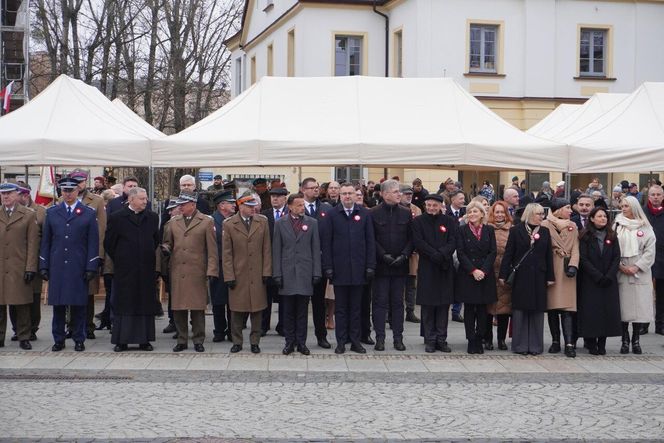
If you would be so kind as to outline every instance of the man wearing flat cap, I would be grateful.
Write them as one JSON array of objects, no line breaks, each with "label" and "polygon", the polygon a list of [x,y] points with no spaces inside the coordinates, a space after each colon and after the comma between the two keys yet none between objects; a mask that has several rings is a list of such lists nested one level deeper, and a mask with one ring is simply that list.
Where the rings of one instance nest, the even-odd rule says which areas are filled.
[{"label": "man wearing flat cap", "polygon": [[271,201],[269,191],[268,193],[267,180],[264,178],[257,178],[252,183],[254,191],[258,195],[260,199],[260,203],[262,208],[267,208],[271,207]]},{"label": "man wearing flat cap", "polygon": [[214,212],[216,205],[214,202],[214,198],[219,192],[224,190],[223,176],[218,174],[213,177],[213,184],[207,187],[207,199],[209,200],[209,204],[213,211]]},{"label": "man wearing flat cap", "polygon": [[49,281],[48,290],[48,303],[53,306],[53,316],[52,331],[54,340],[53,351],[57,352],[65,348],[65,331],[66,309],[70,307],[72,337],[75,343],[75,351],[83,351],[86,334],[86,313],[90,283],[99,273],[99,235],[96,212],[78,200],[79,182],[71,178],[59,179],[58,185],[62,193],[62,202],[55,206],[48,208],[43,228],[39,258],[39,271],[44,281]]},{"label": "man wearing flat cap", "polygon": [[[288,193],[287,189],[282,187],[274,187],[269,190],[271,203],[271,207],[261,212],[266,216],[268,221],[271,243],[274,236],[274,230],[275,222],[284,216],[288,213],[288,208],[286,204]],[[263,313],[262,324],[262,336],[265,336],[270,329],[271,324],[272,304],[273,301],[277,302],[279,298],[278,288],[271,282],[267,287],[267,307]],[[279,320],[276,327],[276,331],[281,335],[283,331],[281,326],[283,318],[283,310],[279,308],[278,318]]]},{"label": "man wearing flat cap", "polygon": [[165,231],[162,249],[165,254],[170,256],[170,280],[173,315],[178,335],[174,352],[180,352],[188,348],[188,321],[190,312],[193,335],[192,339],[195,352],[204,352],[205,326],[205,313],[208,295],[208,279],[212,284],[219,276],[219,261],[215,233],[214,220],[196,209],[198,197],[195,193],[182,192],[176,202],[180,205],[181,215],[174,217]]},{"label": "man wearing flat cap", "polygon": [[19,204],[18,185],[5,183],[0,186],[0,194],[2,206],[0,210],[0,273],[0,347],[4,346],[7,321],[7,306],[13,307],[16,317],[16,334],[21,348],[25,350],[31,349],[30,339],[31,331],[30,308],[33,300],[32,289],[32,283],[37,271],[37,264],[39,235],[35,212]]},{"label": "man wearing flat cap", "polygon": [[[76,169],[69,174],[70,178],[78,182],[79,193],[78,194],[78,200],[83,204],[94,210],[98,226],[99,238],[99,256],[103,259],[99,261],[101,267],[103,265],[104,249],[103,243],[106,230],[107,218],[104,201],[102,197],[91,192],[87,188],[88,173],[80,169]],[[96,328],[94,321],[94,312],[95,306],[94,299],[94,295],[99,292],[100,286],[100,279],[99,274],[90,281],[88,292],[88,300],[86,316],[86,335],[88,339],[95,339],[94,332]]]},{"label": "man wearing flat cap", "polygon": [[215,224],[215,232],[219,262],[219,269],[218,280],[214,282],[210,285],[211,302],[212,306],[214,326],[213,337],[213,342],[223,342],[226,338],[231,342],[231,333],[230,329],[231,313],[228,303],[228,288],[224,282],[223,267],[221,262],[223,255],[223,222],[234,215],[236,211],[236,201],[231,190],[222,190],[214,195],[213,201],[216,209],[212,216]]},{"label": "man wearing flat cap", "polygon": [[229,303],[232,314],[231,329],[233,345],[231,349],[232,353],[240,352],[243,342],[242,328],[246,323],[247,317],[251,317],[251,326],[250,341],[252,353],[260,353],[261,319],[263,310],[267,307],[266,285],[272,274],[272,262],[269,230],[266,217],[260,214],[254,214],[254,207],[259,204],[249,190],[238,199],[239,212],[225,221],[223,227],[223,271],[224,279],[229,289]]}]

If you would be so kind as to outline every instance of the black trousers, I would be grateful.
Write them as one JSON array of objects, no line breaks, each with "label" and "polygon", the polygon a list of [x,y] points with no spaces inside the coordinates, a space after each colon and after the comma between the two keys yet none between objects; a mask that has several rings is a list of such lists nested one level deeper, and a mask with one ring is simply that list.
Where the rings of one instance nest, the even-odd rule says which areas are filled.
[{"label": "black trousers", "polygon": [[280,295],[280,311],[283,310],[283,314],[284,320],[283,325],[283,329],[285,337],[286,345],[294,345],[305,346],[307,338],[308,318],[309,296],[297,295]]},{"label": "black trousers", "polygon": [[[497,332],[496,336],[498,340],[505,341],[506,339],[509,324],[510,314],[499,314],[495,316],[498,324],[497,327]],[[487,314],[486,326],[485,329],[484,340],[488,342],[493,342],[493,315]]]},{"label": "black trousers", "polygon": [[421,322],[424,339],[425,344],[441,344],[446,342],[449,317],[449,309],[450,305],[439,305],[435,306],[423,305],[421,307]]},{"label": "black trousers", "polygon": [[221,304],[217,305],[212,305],[213,318],[214,328],[213,333],[215,337],[219,337],[218,336],[231,338],[230,321],[231,323],[231,313],[229,305],[225,304]]},{"label": "black trousers", "polygon": [[311,298],[312,312],[315,334],[316,338],[320,340],[327,337],[327,329],[325,323],[326,312],[325,294],[327,283],[327,279],[323,278],[319,284],[314,286],[314,292]]},{"label": "black trousers", "polygon": [[484,337],[486,332],[487,314],[486,304],[474,304],[464,303],[464,322],[467,341]]},{"label": "black trousers", "polygon": [[416,292],[416,288],[417,280],[416,276],[408,275],[406,280],[405,295],[405,300],[406,312],[414,312],[415,306]]},{"label": "black trousers", "polygon": [[655,324],[656,328],[664,328],[664,279],[656,279],[655,283],[656,285],[656,296],[655,319]]},{"label": "black trousers", "polygon": [[360,334],[361,338],[366,338],[370,337],[371,333],[371,301],[372,285],[370,282],[369,284],[362,286],[361,314],[361,327]]},{"label": "black trousers", "polygon": [[[75,342],[84,342],[86,337],[86,318],[87,306],[83,305],[84,306],[69,306],[70,316],[70,329],[72,332],[72,337]],[[67,307],[66,305],[54,305],[53,308],[52,329],[52,333],[55,343],[64,343],[66,336],[65,330]]]},{"label": "black trousers", "polygon": [[391,316],[390,321],[394,340],[403,340],[404,316],[404,292],[406,276],[380,276],[373,281],[372,318],[377,340],[385,340],[385,324],[389,308]]},{"label": "black trousers", "polygon": [[335,334],[338,345],[344,345],[349,342],[356,346],[360,345],[362,322],[361,318],[362,310],[363,293],[366,287],[362,285],[354,286],[334,286],[335,300]]},{"label": "black trousers", "polygon": [[[30,332],[34,334],[39,328],[40,323],[41,319],[41,293],[33,293],[33,301],[30,305],[29,311],[31,328]],[[12,330],[16,333],[17,329],[16,309],[14,305],[9,305],[9,315],[12,326]]]}]

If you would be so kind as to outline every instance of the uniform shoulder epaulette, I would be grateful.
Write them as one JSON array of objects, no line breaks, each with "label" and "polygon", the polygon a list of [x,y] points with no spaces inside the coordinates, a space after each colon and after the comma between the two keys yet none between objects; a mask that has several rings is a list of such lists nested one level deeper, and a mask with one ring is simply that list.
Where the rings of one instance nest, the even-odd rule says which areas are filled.
[{"label": "uniform shoulder epaulette", "polygon": [[255,218],[266,221],[268,220],[266,216],[262,214],[255,214],[254,217]]}]

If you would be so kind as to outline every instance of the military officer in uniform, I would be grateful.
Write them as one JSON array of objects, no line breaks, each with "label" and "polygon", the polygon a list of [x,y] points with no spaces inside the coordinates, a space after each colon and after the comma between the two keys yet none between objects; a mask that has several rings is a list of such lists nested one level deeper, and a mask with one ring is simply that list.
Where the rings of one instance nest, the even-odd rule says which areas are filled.
[{"label": "military officer in uniform", "polygon": [[215,224],[215,233],[217,245],[219,261],[219,279],[210,285],[211,302],[212,306],[214,326],[214,331],[213,342],[222,342],[226,337],[230,342],[231,338],[230,326],[231,312],[228,303],[228,289],[223,279],[223,267],[221,263],[223,247],[223,241],[222,237],[224,220],[234,215],[236,210],[235,199],[231,190],[219,191],[214,197],[213,200],[216,209],[212,216]]},{"label": "military officer in uniform", "polygon": [[251,317],[251,328],[250,341],[252,353],[260,353],[261,322],[262,312],[267,306],[266,285],[272,274],[272,265],[271,248],[268,224],[266,217],[260,214],[254,214],[254,207],[260,204],[248,190],[238,199],[239,213],[224,221],[223,236],[223,255],[222,259],[224,279],[229,289],[229,302],[232,314],[231,329],[233,344],[230,352],[235,353],[241,351],[243,341],[242,328],[246,323],[247,317]]},{"label": "military officer in uniform", "polygon": [[[106,230],[107,220],[107,214],[105,209],[104,198],[91,192],[87,188],[88,172],[78,169],[70,172],[70,177],[78,182],[79,193],[78,200],[83,204],[94,210],[98,226],[99,238],[99,255],[102,259],[99,260],[99,265],[103,267],[104,248],[103,243]],[[90,281],[88,292],[88,300],[86,316],[86,337],[89,339],[95,339],[94,332],[96,328],[94,321],[94,295],[100,291],[100,277],[98,272],[96,277]]]},{"label": "military officer in uniform", "polygon": [[196,205],[198,198],[196,193],[182,192],[177,201],[180,205],[181,215],[173,217],[165,230],[162,249],[165,254],[170,255],[170,280],[172,309],[178,336],[173,352],[180,352],[188,348],[188,318],[191,311],[192,339],[195,352],[204,352],[205,326],[205,313],[208,295],[208,280],[213,285],[218,278],[219,272],[218,267],[219,263],[214,221],[211,217],[198,211]]},{"label": "military officer in uniform", "polygon": [[16,317],[16,333],[21,348],[25,350],[32,349],[29,339],[31,332],[30,309],[32,301],[32,282],[37,271],[37,260],[39,244],[39,237],[35,211],[29,209],[19,204],[18,185],[5,183],[0,186],[2,208],[0,214],[0,347],[4,346],[5,334],[7,323],[7,304],[15,309]]},{"label": "military officer in uniform", "polygon": [[62,202],[48,209],[43,228],[39,258],[39,270],[43,279],[49,282],[48,301],[53,307],[52,331],[54,340],[53,351],[60,351],[65,348],[65,330],[66,308],[70,306],[72,337],[75,342],[75,351],[84,351],[85,334],[89,284],[99,273],[99,236],[96,212],[77,200],[79,189],[77,181],[70,178],[63,178],[57,182],[64,198]]}]

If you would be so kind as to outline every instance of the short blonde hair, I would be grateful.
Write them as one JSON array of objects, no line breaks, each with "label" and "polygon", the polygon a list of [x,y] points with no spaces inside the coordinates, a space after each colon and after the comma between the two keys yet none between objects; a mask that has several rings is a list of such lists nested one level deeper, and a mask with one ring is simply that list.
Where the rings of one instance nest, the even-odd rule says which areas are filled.
[{"label": "short blonde hair", "polygon": [[466,207],[466,213],[464,216],[464,220],[467,224],[468,222],[468,212],[472,209],[476,208],[479,209],[482,215],[481,222],[482,224],[486,224],[487,220],[487,213],[485,208],[483,204],[479,201],[475,199],[473,199]]},{"label": "short blonde hair", "polygon": [[532,217],[535,213],[540,211],[544,211],[544,210],[543,206],[538,203],[531,203],[526,206],[522,215],[521,220],[524,223],[529,223]]}]

